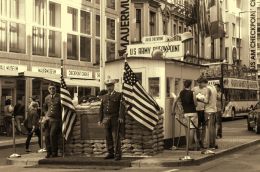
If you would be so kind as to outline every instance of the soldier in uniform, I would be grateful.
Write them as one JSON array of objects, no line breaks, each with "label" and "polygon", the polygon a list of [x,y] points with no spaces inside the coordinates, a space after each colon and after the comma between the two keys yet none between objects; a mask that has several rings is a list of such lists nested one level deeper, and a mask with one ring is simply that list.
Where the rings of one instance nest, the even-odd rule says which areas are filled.
[{"label": "soldier in uniform", "polygon": [[[105,126],[106,138],[106,142],[107,146],[108,154],[105,158],[106,159],[111,159],[120,160],[121,158],[121,142],[119,136],[117,132],[119,124],[119,123],[122,124],[123,122],[123,113],[120,113],[121,99],[121,93],[115,91],[114,88],[115,80],[110,79],[105,82],[107,89],[108,93],[102,97],[102,101],[100,109],[100,118],[99,125],[103,125]],[[117,145],[116,150],[115,149],[116,144]]]},{"label": "soldier in uniform", "polygon": [[45,122],[45,142],[47,150],[47,154],[46,158],[55,157],[59,156],[58,155],[58,142],[60,134],[61,128],[61,105],[60,94],[56,93],[56,87],[53,83],[49,83],[48,90],[50,94],[45,97],[45,101],[43,106],[43,110],[45,114],[46,121]]}]

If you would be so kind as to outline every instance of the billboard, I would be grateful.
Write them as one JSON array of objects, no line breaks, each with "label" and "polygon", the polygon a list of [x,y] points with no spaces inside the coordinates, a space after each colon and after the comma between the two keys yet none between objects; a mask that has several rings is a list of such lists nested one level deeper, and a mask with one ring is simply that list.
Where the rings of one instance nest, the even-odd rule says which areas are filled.
[{"label": "billboard", "polygon": [[129,0],[121,0],[120,3],[121,10],[120,13],[120,50],[126,51],[127,47],[128,44],[129,46],[130,40],[130,35],[129,37],[130,29],[130,9],[131,1]]},{"label": "billboard", "polygon": [[249,9],[250,7],[249,14],[249,65],[250,69],[257,69],[257,35],[257,7],[256,0],[249,0]]}]

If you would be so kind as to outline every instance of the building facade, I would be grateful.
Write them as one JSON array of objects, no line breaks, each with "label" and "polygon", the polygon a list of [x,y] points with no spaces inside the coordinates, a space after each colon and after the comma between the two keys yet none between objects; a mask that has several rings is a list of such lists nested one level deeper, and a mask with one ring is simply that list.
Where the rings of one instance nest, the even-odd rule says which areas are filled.
[{"label": "building facade", "polygon": [[[78,92],[79,95],[83,96],[97,93],[98,88],[100,52],[100,0],[18,0],[0,0],[0,83],[1,109],[2,111],[6,99],[12,99],[14,105],[18,99],[22,99],[27,106],[29,97],[38,95],[40,103],[48,92],[47,89],[48,82],[41,79],[54,80],[59,80],[61,69],[61,59],[63,59],[65,78],[69,79],[68,85],[72,93]],[[114,59],[116,55],[117,49],[118,17],[119,5],[118,1],[112,0],[106,0],[106,45],[107,59]],[[92,84],[88,85],[90,79]]]}]

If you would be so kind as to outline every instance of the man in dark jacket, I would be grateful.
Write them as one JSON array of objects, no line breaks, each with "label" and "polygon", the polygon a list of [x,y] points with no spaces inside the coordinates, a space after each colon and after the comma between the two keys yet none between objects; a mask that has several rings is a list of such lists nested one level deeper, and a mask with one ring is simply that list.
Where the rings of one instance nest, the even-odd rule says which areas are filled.
[{"label": "man in dark jacket", "polygon": [[47,154],[46,158],[55,157],[59,156],[58,155],[58,142],[60,134],[61,128],[61,107],[60,94],[56,93],[56,86],[53,83],[49,84],[48,88],[50,95],[46,96],[45,101],[43,106],[43,110],[45,114],[46,119],[45,126],[45,142],[47,150]]},{"label": "man in dark jacket", "polygon": [[[107,89],[108,93],[102,97],[102,101],[100,109],[100,119],[99,124],[105,126],[106,138],[106,142],[107,146],[108,154],[105,158],[106,159],[111,159],[115,158],[115,160],[120,160],[121,158],[121,143],[119,135],[117,131],[118,129],[119,123],[122,124],[123,122],[123,113],[120,113],[121,99],[121,93],[115,91],[114,88],[115,80],[110,79],[105,82]],[[116,151],[114,146],[116,146]]]}]

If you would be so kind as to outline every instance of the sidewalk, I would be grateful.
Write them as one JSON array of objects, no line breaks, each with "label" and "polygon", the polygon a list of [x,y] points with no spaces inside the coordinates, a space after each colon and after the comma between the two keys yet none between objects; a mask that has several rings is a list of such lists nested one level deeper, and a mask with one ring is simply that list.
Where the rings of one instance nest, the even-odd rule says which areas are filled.
[{"label": "sidewalk", "polygon": [[26,165],[30,166],[35,165],[55,165],[78,166],[104,166],[127,167],[149,167],[153,166],[174,167],[179,166],[198,165],[200,164],[240,150],[260,143],[260,137],[253,132],[247,131],[245,126],[241,124],[233,126],[228,126],[224,128],[224,138],[216,141],[220,149],[215,150],[215,154],[207,155],[201,154],[201,151],[191,151],[190,156],[194,159],[189,161],[184,161],[178,160],[185,155],[185,150],[166,150],[162,153],[152,157],[144,157],[140,158],[134,157],[123,157],[121,161],[105,160],[101,157],[90,157],[74,156],[62,157],[47,159],[44,158],[45,154],[39,153],[35,153],[23,155],[22,158],[14,159],[7,159],[7,164]]},{"label": "sidewalk", "polygon": [[[11,137],[4,136],[0,136],[0,149],[3,149],[8,148],[13,146],[13,138]],[[16,145],[20,145],[25,144],[26,138],[26,136],[16,136],[16,140],[15,138]],[[37,141],[35,137],[33,137],[31,141],[31,142],[35,142]]]}]

